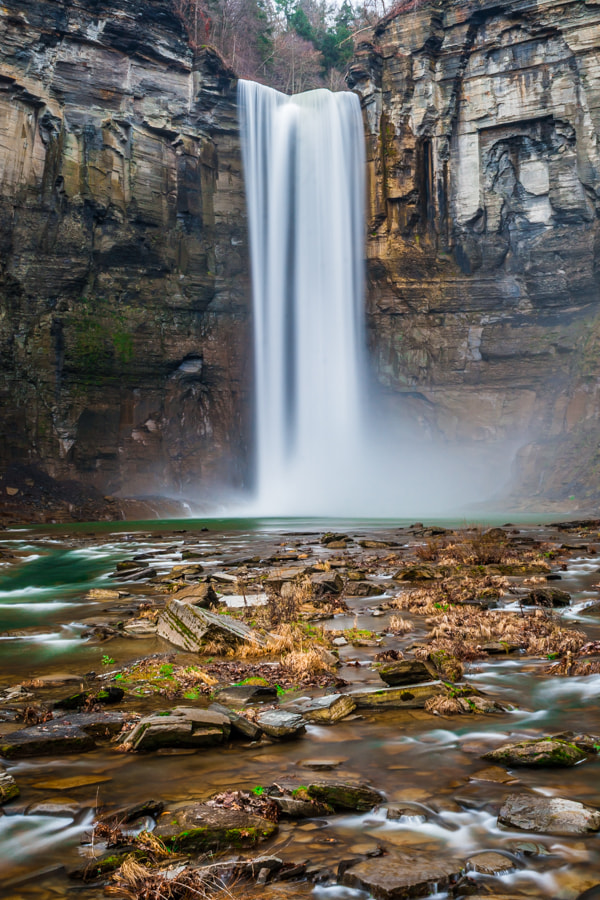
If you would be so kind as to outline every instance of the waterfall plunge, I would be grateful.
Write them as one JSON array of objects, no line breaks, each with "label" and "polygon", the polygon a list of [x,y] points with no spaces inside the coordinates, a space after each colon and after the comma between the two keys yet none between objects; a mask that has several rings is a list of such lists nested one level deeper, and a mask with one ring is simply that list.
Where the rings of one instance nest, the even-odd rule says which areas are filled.
[{"label": "waterfall plunge", "polygon": [[366,486],[362,473],[366,371],[363,303],[364,271],[364,183],[365,161],[362,118],[358,98],[352,93],[317,90],[290,97],[253,82],[239,81],[238,93],[250,234],[254,312],[257,459],[256,510],[261,515],[340,515],[357,513],[357,491]]},{"label": "waterfall plunge", "polygon": [[516,447],[506,443],[452,442],[421,429],[414,413],[402,415],[382,403],[382,392],[372,385],[367,363],[364,317],[364,140],[360,107],[356,95],[319,90],[289,97],[254,82],[239,81],[238,93],[250,234],[254,311],[257,477],[255,502],[236,509],[237,514],[265,516],[396,517],[461,513],[499,488],[507,478]]}]

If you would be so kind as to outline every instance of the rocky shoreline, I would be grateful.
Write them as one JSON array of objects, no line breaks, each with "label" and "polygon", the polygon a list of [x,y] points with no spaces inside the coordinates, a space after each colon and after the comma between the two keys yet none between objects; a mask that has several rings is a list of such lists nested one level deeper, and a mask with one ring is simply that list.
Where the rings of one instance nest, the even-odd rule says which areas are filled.
[{"label": "rocky shoreline", "polygon": [[[314,890],[334,891],[321,896],[395,898],[428,896],[555,897],[571,900],[598,884],[595,847],[584,840],[600,831],[600,797],[596,788],[581,791],[581,766],[593,783],[600,747],[600,717],[592,707],[574,726],[547,727],[501,680],[505,670],[537,683],[588,685],[592,694],[600,667],[599,598],[594,584],[584,599],[568,589],[572,560],[594,560],[600,543],[600,520],[529,528],[451,529],[427,526],[318,534],[265,533],[227,536],[216,530],[110,535],[110,546],[121,558],[103,567],[102,586],[89,588],[80,599],[93,612],[81,624],[80,637],[100,662],[93,671],[61,671],[32,659],[29,673],[0,671],[0,825],[38,815],[78,818],[82,843],[56,862],[49,884],[62,895],[187,898],[226,890],[236,896],[306,896]],[[381,762],[407,756],[404,741],[431,740],[441,727],[445,734],[473,731],[458,767],[450,761],[439,791],[428,795],[425,784],[442,776],[416,760],[402,771],[402,790],[395,790],[394,767]],[[486,816],[489,839],[457,852],[450,835],[471,811]],[[56,896],[35,883],[40,864],[34,859],[9,877],[9,897]],[[38,554],[46,543],[85,553],[98,534],[27,535]],[[5,534],[0,580],[26,571],[29,551],[16,549]],[[571,879],[545,893],[530,873],[549,861],[557,872],[566,866]],[[99,790],[115,776],[117,762],[125,765],[136,783],[128,799]],[[178,764],[190,772],[190,785],[173,790],[161,778]],[[375,733],[385,736],[351,765],[337,751],[372,741]],[[376,830],[376,840],[348,839],[345,832]],[[42,628],[1,636],[35,641]],[[227,772],[214,779],[212,769],[224,754]],[[257,762],[264,758],[260,783],[252,783]],[[554,846],[558,837],[568,848],[563,861]],[[503,880],[518,873],[514,892]],[[161,790],[143,780],[152,771]],[[127,551],[143,541],[145,552]]]}]

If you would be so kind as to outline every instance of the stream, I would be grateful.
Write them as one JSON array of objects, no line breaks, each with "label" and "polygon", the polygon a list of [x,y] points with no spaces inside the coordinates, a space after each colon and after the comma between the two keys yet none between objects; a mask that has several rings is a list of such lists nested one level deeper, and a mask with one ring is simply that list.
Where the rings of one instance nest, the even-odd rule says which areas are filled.
[{"label": "stream", "polygon": [[[600,675],[561,677],[544,674],[549,660],[515,655],[490,657],[467,664],[464,679],[514,709],[500,715],[436,717],[420,709],[373,712],[368,709],[331,727],[309,724],[305,735],[296,741],[141,754],[116,753],[109,743],[91,752],[57,758],[40,756],[2,761],[22,793],[0,811],[0,896],[17,900],[67,897],[104,898],[104,888],[69,880],[66,874],[84,863],[91,847],[82,843],[98,806],[122,806],[154,797],[170,803],[287,780],[302,782],[313,773],[312,761],[331,761],[334,778],[365,781],[384,793],[388,804],[407,806],[400,818],[387,819],[385,806],[370,812],[280,823],[278,835],[261,850],[291,861],[306,860],[335,872],[339,860],[375,851],[379,846],[463,857],[484,851],[499,851],[515,864],[503,875],[473,875],[482,896],[575,899],[600,883],[600,837],[533,834],[497,825],[497,809],[512,787],[600,806],[600,757],[591,758],[574,768],[509,769],[502,780],[480,756],[501,742],[569,730],[600,735]],[[90,589],[123,587],[119,579],[110,578],[118,562],[139,556],[161,576],[182,561],[182,549],[192,542],[206,572],[219,570],[244,557],[266,557],[279,550],[328,555],[317,542],[322,531],[341,526],[354,535],[396,540],[404,523],[313,523],[192,522],[188,521],[5,530],[0,536],[0,692],[29,679],[46,680],[52,699],[78,689],[83,674],[107,674],[142,657],[175,650],[158,636],[113,639],[101,644],[88,632],[100,622],[111,620],[109,603],[84,598]],[[575,549],[556,584],[572,595],[572,604],[561,614],[566,626],[585,630],[589,640],[600,640],[598,589],[600,558]],[[406,647],[427,633],[424,618],[404,612],[414,629],[402,637],[385,636],[378,647],[341,647],[339,675],[354,686],[382,684],[369,663],[380,649]],[[398,589],[382,576],[383,596],[346,599],[350,610],[318,624],[337,630],[353,627],[382,632],[391,615],[376,608]],[[363,892],[331,884],[302,881],[259,889],[263,896],[343,900],[368,896]],[[127,583],[124,604],[142,599],[151,586],[145,581]],[[544,526],[519,526],[522,535],[560,540]],[[16,728],[6,716],[0,718],[0,735]],[[600,897],[600,888],[585,897]]]}]

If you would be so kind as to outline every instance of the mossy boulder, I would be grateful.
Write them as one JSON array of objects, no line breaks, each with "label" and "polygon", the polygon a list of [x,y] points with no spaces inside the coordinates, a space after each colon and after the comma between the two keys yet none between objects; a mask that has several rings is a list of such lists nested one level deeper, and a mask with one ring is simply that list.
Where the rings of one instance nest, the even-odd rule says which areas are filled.
[{"label": "mossy boulder", "polygon": [[549,738],[540,740],[528,740],[515,743],[506,744],[484,755],[484,759],[509,766],[552,767],[570,767],[586,759],[586,754],[575,745],[566,741]]},{"label": "mossy boulder", "polygon": [[239,849],[254,846],[269,839],[277,832],[277,824],[271,821],[244,811],[210,806],[206,804],[196,804],[173,811],[167,811],[159,819],[154,834],[161,839],[169,850],[180,852],[202,852],[230,848]]},{"label": "mossy boulder", "polygon": [[363,812],[368,811],[382,803],[385,799],[381,793],[365,784],[356,784],[341,782],[316,782],[307,786],[306,791],[309,797],[326,804],[337,811],[349,810]]},{"label": "mossy boulder", "polygon": [[20,792],[19,788],[13,777],[0,766],[0,806],[19,796]]},{"label": "mossy boulder", "polygon": [[417,684],[431,681],[435,676],[425,663],[419,660],[401,660],[382,664],[377,670],[382,680],[389,686],[406,685]]}]

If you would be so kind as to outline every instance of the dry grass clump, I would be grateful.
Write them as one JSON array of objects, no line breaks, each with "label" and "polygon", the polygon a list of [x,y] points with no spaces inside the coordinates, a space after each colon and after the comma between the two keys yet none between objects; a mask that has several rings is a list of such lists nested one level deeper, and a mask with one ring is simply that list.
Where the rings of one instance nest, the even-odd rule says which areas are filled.
[{"label": "dry grass clump", "polygon": [[437,695],[426,701],[424,711],[436,715],[447,716],[461,714],[465,711],[458,698],[445,695]]},{"label": "dry grass clump", "polygon": [[473,659],[481,654],[480,645],[490,642],[502,642],[519,647],[531,655],[548,655],[552,653],[564,654],[577,651],[585,644],[586,636],[582,632],[561,627],[559,618],[541,610],[526,614],[490,611],[483,615],[479,612],[462,609],[451,609],[435,618],[429,637],[428,649],[430,653],[442,651],[459,659]]},{"label": "dry grass clump", "polygon": [[332,669],[318,649],[310,649],[307,651],[293,651],[282,658],[282,664],[292,675],[301,679],[307,676],[313,677],[325,673],[331,673]]},{"label": "dry grass clump", "polygon": [[545,670],[545,674],[551,675],[570,676],[584,676],[600,674],[600,660],[586,660],[574,659],[570,653],[564,659],[550,666]]},{"label": "dry grass clump", "polygon": [[232,894],[224,879],[228,873],[224,869],[222,875],[214,865],[201,868],[186,867],[181,872],[172,866],[163,870],[151,869],[138,863],[133,857],[128,857],[112,877],[112,884],[105,888],[105,893],[122,897],[126,900],[208,900],[216,895],[225,898],[242,897],[240,893]]},{"label": "dry grass clump", "polygon": [[388,634],[392,634],[398,636],[409,633],[413,630],[413,625],[408,620],[396,615],[391,615],[388,626],[385,630]]},{"label": "dry grass clump", "polygon": [[479,578],[471,576],[456,576],[437,583],[429,584],[425,587],[415,589],[399,595],[389,603],[399,609],[405,609],[419,615],[435,615],[455,604],[475,602],[479,599],[496,598],[506,593],[509,583],[507,579],[502,576],[486,574]]}]

